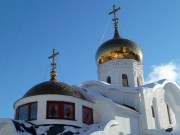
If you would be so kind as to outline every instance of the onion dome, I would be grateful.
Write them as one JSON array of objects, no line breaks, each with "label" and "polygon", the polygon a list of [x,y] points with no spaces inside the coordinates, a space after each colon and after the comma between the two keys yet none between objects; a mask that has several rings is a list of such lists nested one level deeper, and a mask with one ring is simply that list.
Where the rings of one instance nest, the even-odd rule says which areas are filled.
[{"label": "onion dome", "polygon": [[85,100],[85,98],[81,93],[74,89],[70,86],[66,84],[61,82],[57,82],[47,81],[48,82],[44,82],[36,85],[29,90],[23,97],[23,98],[33,96],[41,95],[52,94],[63,95],[70,96],[78,98]]},{"label": "onion dome", "polygon": [[52,59],[52,63],[51,64],[52,68],[50,74],[51,78],[50,81],[44,82],[41,83],[36,85],[29,90],[23,97],[24,98],[32,96],[43,95],[51,94],[62,95],[70,96],[85,100],[85,98],[81,93],[70,86],[62,82],[57,82],[55,77],[56,77],[57,74],[56,73],[55,68],[56,70],[56,66],[55,59],[56,55],[59,55],[59,52],[55,53],[55,49],[53,49],[53,53],[52,56],[49,57],[49,59]]},{"label": "onion dome", "polygon": [[107,62],[111,60],[118,59],[133,59],[139,62],[142,62],[142,54],[141,50],[138,46],[137,44],[132,41],[127,39],[121,38],[118,32],[118,18],[116,18],[116,14],[115,14],[120,8],[115,9],[115,5],[113,11],[108,14],[114,14],[114,18],[111,20],[115,21],[114,26],[115,29],[114,36],[112,39],[105,42],[99,47],[96,53],[96,61],[97,65],[100,64]]},{"label": "onion dome", "polygon": [[107,62],[111,60],[118,59],[133,59],[139,62],[142,62],[142,54],[141,50],[138,46],[137,44],[136,44],[132,41],[127,39],[121,38],[118,33],[116,29],[115,31],[115,35],[114,35],[113,39],[107,41],[102,44],[98,49],[96,53],[96,62],[97,64],[101,64]]}]

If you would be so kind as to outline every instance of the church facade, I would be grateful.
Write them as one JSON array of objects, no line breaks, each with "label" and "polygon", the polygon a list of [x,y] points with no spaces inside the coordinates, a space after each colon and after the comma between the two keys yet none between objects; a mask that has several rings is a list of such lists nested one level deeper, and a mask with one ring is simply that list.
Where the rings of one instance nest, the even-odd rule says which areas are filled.
[{"label": "church facade", "polygon": [[[143,57],[142,52],[139,46],[131,40],[123,38],[119,35],[118,28],[118,19],[116,16],[116,12],[121,8],[115,8],[114,5],[113,11],[108,14],[114,14],[114,34],[113,38],[103,43],[98,49],[96,53],[96,62],[97,66],[98,80],[84,82],[78,86],[72,86],[56,80],[56,67],[55,58],[58,54],[53,49],[53,54],[49,57],[52,61],[51,77],[50,81],[43,82],[36,85],[26,92],[23,97],[14,103],[15,115],[14,120],[6,119],[0,119],[0,135],[18,135],[26,132],[29,134],[52,134],[56,135],[58,129],[52,128],[58,125],[63,127],[63,131],[59,132],[59,134],[64,134],[68,126],[67,134],[96,135],[176,135],[180,135],[180,87],[174,82],[167,80],[162,80],[149,84],[144,85],[142,58]],[[46,128],[46,130],[39,130],[41,126],[41,129]]]}]

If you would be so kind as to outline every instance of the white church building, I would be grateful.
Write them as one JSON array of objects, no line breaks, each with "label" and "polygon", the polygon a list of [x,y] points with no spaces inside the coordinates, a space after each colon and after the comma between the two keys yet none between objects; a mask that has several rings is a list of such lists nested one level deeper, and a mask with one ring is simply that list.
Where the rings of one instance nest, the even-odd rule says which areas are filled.
[{"label": "white church building", "polygon": [[37,84],[28,90],[21,99],[17,100],[14,104],[14,120],[10,119],[0,119],[0,135],[75,135],[145,135],[180,135],[180,87],[174,82],[167,80],[162,80],[149,84],[144,85],[143,70],[142,59],[143,55],[139,46],[132,41],[121,37],[118,32],[118,19],[116,16],[116,12],[121,8],[115,8],[115,5],[113,11],[108,14],[114,14],[114,34],[113,38],[105,42],[97,49],[96,56],[97,72],[98,80],[87,81],[77,86],[72,86],[56,80],[56,68],[55,57],[59,54],[53,50],[53,54],[49,57],[52,61],[51,80]]}]

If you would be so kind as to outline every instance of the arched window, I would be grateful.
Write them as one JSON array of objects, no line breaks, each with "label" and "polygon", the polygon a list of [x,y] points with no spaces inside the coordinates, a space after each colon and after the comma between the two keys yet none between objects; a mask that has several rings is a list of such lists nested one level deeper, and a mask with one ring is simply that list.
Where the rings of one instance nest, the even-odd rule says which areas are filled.
[{"label": "arched window", "polygon": [[111,84],[111,77],[109,75],[107,78],[107,83]]},{"label": "arched window", "polygon": [[126,74],[123,74],[122,77],[122,83],[123,87],[125,87],[129,86],[128,82],[128,78]]},{"label": "arched window", "polygon": [[140,86],[140,81],[138,77],[137,78],[137,86]]}]

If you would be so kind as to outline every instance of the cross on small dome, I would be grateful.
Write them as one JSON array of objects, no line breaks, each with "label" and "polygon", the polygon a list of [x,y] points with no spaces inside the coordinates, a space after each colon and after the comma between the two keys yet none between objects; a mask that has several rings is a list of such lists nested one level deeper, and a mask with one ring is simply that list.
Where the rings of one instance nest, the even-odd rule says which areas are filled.
[{"label": "cross on small dome", "polygon": [[51,77],[50,81],[52,82],[56,82],[56,78],[55,80],[56,75],[57,75],[55,70],[56,68],[55,57],[60,54],[59,53],[58,51],[56,54],[55,49],[53,49],[53,53],[50,57],[49,55],[49,59],[52,59],[51,67],[52,65],[51,74],[50,72]]}]

